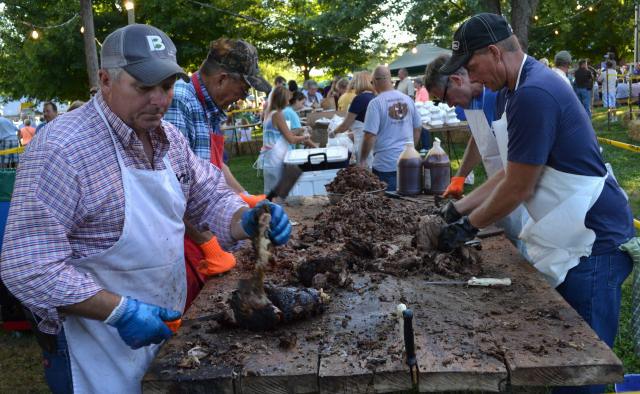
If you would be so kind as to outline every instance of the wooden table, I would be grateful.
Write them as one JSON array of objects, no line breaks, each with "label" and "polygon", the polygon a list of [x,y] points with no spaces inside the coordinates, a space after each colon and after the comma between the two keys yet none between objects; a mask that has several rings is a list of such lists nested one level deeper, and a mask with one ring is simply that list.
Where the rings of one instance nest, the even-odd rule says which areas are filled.
[{"label": "wooden table", "polygon": [[470,134],[468,123],[465,121],[458,122],[460,123],[449,125],[433,126],[425,122],[422,127],[426,128],[431,133],[439,133],[441,136],[441,140],[445,143],[465,143],[468,141]]},{"label": "wooden table", "polygon": [[[525,385],[530,393],[534,387],[607,383],[623,380],[623,369],[620,361],[575,312],[516,251],[501,234],[484,239],[482,252],[486,276],[509,277],[514,281],[512,287],[499,289],[443,285],[428,285],[419,277],[400,278],[376,273],[353,274],[355,291],[335,291],[326,312],[320,317],[290,325],[273,332],[258,333],[237,329],[209,329],[206,323],[185,323],[177,335],[162,348],[143,380],[143,392],[290,393],[369,393],[394,392],[412,389],[408,371],[402,356],[403,344],[394,312],[398,303],[403,302],[414,310],[415,337],[420,375],[419,391],[426,392],[450,390],[505,391],[520,392]],[[212,311],[211,305],[224,301],[242,273],[232,272],[227,275],[209,280],[186,317],[197,317],[201,310]],[[326,198],[313,198],[301,206],[287,208],[292,220],[306,224],[321,210]],[[203,359],[197,368],[177,368],[187,349],[197,345],[204,347],[211,355]],[[297,344],[287,351],[279,346],[282,336],[296,334]]]},{"label": "wooden table", "polygon": [[[239,155],[241,151],[240,148],[240,139],[237,133],[238,129],[250,128],[252,129],[263,124],[259,122],[257,123],[246,124],[238,125],[229,125],[221,126],[220,130],[223,132],[229,130],[233,130],[233,138],[235,141],[236,147],[236,151]],[[251,151],[251,153],[257,153],[252,151]],[[253,144],[249,145],[252,146]]]}]

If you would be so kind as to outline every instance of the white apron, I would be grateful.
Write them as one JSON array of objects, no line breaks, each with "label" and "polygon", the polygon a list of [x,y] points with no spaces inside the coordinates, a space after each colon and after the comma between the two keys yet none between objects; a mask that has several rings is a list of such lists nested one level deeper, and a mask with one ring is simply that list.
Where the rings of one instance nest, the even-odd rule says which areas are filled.
[{"label": "white apron", "polygon": [[[479,151],[488,179],[504,168],[495,136],[489,125],[483,109],[465,109],[464,111],[470,129]],[[518,239],[524,225],[528,219],[528,215],[523,205],[520,205],[508,215],[495,223],[503,229],[507,237],[517,248],[524,257],[529,260],[526,248],[521,240]],[[483,106],[484,104],[484,92],[483,94]]]},{"label": "white apron", "polygon": [[[72,261],[75,268],[92,276],[96,282],[108,291],[174,310],[183,311],[186,299],[186,277],[183,253],[184,217],[186,200],[167,157],[162,158],[167,169],[160,171],[126,168],[119,152],[113,132],[102,111],[94,100],[94,106],[109,129],[120,167],[125,199],[125,219],[121,237],[112,247],[96,255]],[[100,321],[68,315],[63,323],[69,351],[74,393],[141,393],[141,380],[161,345],[150,345],[137,350],[130,349],[120,337],[116,329]]]},{"label": "white apron", "polygon": [[[271,145],[266,145],[263,143],[259,156],[256,162],[256,167],[263,170],[263,185],[265,194],[267,194],[275,188],[281,176],[287,152],[293,148],[282,134],[278,130],[278,136],[275,143]],[[272,111],[268,116],[263,123],[263,129],[265,133],[267,132],[264,126],[270,119],[272,123],[272,116],[277,111]],[[275,125],[272,124],[272,128],[275,129]]]},{"label": "white apron", "polygon": [[[362,145],[364,138],[364,123],[355,119],[350,128],[352,130],[354,139],[354,154],[357,163],[360,159],[360,153],[362,149]],[[373,160],[373,152],[370,152],[368,157],[366,161],[366,168],[371,169]]]},{"label": "white apron", "polygon": [[[539,179],[533,196],[524,203],[530,216],[520,235],[526,246],[527,252],[536,268],[542,273],[553,287],[560,285],[564,280],[568,271],[579,263],[580,257],[589,256],[596,237],[595,232],[585,227],[584,223],[587,212],[594,204],[602,192],[607,175],[601,177],[570,174],[545,166]],[[493,127],[503,163],[507,168],[508,137],[506,107],[505,112],[499,121],[493,122]],[[519,71],[517,82],[514,91],[518,88],[521,74],[527,55],[525,55]]]}]

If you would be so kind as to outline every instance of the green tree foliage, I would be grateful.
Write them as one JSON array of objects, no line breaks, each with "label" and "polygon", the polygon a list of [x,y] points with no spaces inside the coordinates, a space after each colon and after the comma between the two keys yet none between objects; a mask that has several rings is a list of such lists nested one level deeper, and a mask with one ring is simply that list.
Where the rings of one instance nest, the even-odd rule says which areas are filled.
[{"label": "green tree foliage", "polygon": [[336,74],[357,68],[366,62],[384,42],[379,30],[369,29],[384,16],[397,11],[397,6],[384,4],[377,0],[293,0],[286,2],[271,0],[267,6],[273,9],[278,18],[268,29],[262,28],[255,35],[261,43],[261,50],[273,59],[286,58],[302,69],[305,79],[309,78],[309,71],[315,67],[326,67]]},{"label": "green tree foliage", "polygon": [[449,1],[435,0],[415,0],[412,5],[405,20],[405,28],[416,35],[417,42],[429,42],[444,48],[449,48],[454,33],[461,23],[470,16],[485,10],[480,2],[475,0],[466,1],[462,0],[453,0]]},{"label": "green tree foliage", "polygon": [[[209,41],[222,36],[245,39],[257,46],[262,61],[286,62],[299,66],[307,78],[312,67],[325,67],[334,72],[343,72],[363,65],[382,42],[379,31],[366,30],[383,16],[396,10],[393,6],[381,5],[379,0],[260,0],[138,0],[135,9],[137,23],[151,24],[165,31],[177,45],[179,63],[189,71],[195,71],[207,54]],[[30,37],[33,26],[52,26],[67,21],[81,10],[79,1],[2,0],[5,9],[0,16],[0,92],[10,98],[29,97],[43,100],[48,99],[70,100],[87,98],[88,87],[80,19],[76,18],[64,26],[47,29],[38,29],[40,36],[37,40]],[[127,15],[121,1],[105,0],[93,0],[93,6],[96,37],[100,43],[112,31],[127,23]]]},{"label": "green tree foliage", "polygon": [[[540,7],[537,13],[538,19],[533,22],[530,32],[530,43],[529,52],[537,58],[546,57],[552,61],[555,53],[560,50],[568,50],[574,59],[588,58],[597,63],[603,60],[603,55],[608,52],[615,52],[616,59],[633,60],[633,42],[634,6],[632,1],[624,1],[580,2],[581,6],[575,1],[547,0],[541,2]],[[590,12],[588,4],[594,4]]]},{"label": "green tree foliage", "polygon": [[79,11],[79,2],[47,2],[14,0],[5,2],[5,8],[0,20],[0,76],[0,92],[7,96],[15,98],[25,96],[48,98],[74,98],[85,97],[88,88],[84,88],[73,81],[86,80],[82,37],[80,31],[81,24],[79,16],[65,26],[45,30],[36,28],[40,36],[37,40],[30,37],[33,26],[43,26],[59,24],[68,20]]},{"label": "green tree foliage", "polygon": [[[88,86],[81,29],[81,21],[78,17],[66,26],[47,29],[36,29],[40,36],[37,40],[30,37],[33,26],[51,26],[66,21],[79,11],[79,0],[70,1],[4,0],[5,6],[2,26],[0,30],[0,73],[4,76],[0,81],[0,92],[9,97],[16,98],[26,96],[43,100],[54,98],[62,100],[87,99]],[[223,35],[237,36],[236,19],[227,14],[199,7],[188,1],[145,0],[139,1],[136,10],[136,22],[149,23],[162,29],[170,35],[178,48],[178,61],[187,69],[194,71],[207,54],[209,40]],[[128,23],[126,10],[119,6],[120,2],[105,0],[94,0],[93,5],[96,39],[101,43],[111,31]],[[218,0],[218,6],[228,8],[231,3],[223,0]],[[245,7],[248,0],[234,2],[234,6]]]},{"label": "green tree foliage", "polygon": [[[537,1],[527,0],[530,9],[522,9],[523,0],[502,1],[498,0],[451,0],[447,1],[431,0],[412,0],[412,7],[405,21],[406,28],[417,35],[417,42],[432,42],[440,46],[449,47],[454,32],[465,19],[478,12],[494,12],[498,11],[507,16],[516,31],[518,26],[514,20],[529,24],[527,52],[537,58],[546,57],[552,60],[555,53],[560,50],[569,50],[574,59],[589,58],[594,62],[601,62],[606,52],[614,52],[617,59],[632,60],[633,50],[633,40],[634,6],[632,1],[626,0],[605,1],[589,0],[583,1],[549,0]],[[519,7],[512,7],[518,2]]]},{"label": "green tree foliage", "polygon": [[514,31],[526,51],[528,44],[528,35],[531,19],[538,6],[539,0],[451,0],[447,1],[427,0],[413,0],[411,9],[405,21],[405,25],[408,30],[416,34],[419,42],[432,42],[440,46],[449,47],[454,33],[462,22],[474,14],[482,12],[490,12],[505,15],[512,25]]}]

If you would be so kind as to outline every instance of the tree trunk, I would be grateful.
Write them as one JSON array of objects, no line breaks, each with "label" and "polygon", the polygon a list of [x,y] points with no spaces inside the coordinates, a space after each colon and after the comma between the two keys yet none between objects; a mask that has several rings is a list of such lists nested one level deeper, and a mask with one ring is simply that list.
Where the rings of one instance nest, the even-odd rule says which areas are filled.
[{"label": "tree trunk", "polygon": [[304,82],[310,79],[310,69],[309,65],[305,64],[303,67]]},{"label": "tree trunk", "polygon": [[528,46],[528,36],[531,19],[535,12],[539,3],[539,0],[511,0],[511,25],[515,34],[518,38],[522,47],[523,51],[527,52]]},{"label": "tree trunk", "polygon": [[480,0],[479,5],[480,9],[484,12],[488,12],[500,15],[502,14],[501,11],[500,0]]},{"label": "tree trunk", "polygon": [[95,41],[95,34],[92,7],[92,0],[80,0],[81,8],[81,16],[84,29],[84,46],[86,63],[89,83],[90,88],[98,88],[98,59]]}]

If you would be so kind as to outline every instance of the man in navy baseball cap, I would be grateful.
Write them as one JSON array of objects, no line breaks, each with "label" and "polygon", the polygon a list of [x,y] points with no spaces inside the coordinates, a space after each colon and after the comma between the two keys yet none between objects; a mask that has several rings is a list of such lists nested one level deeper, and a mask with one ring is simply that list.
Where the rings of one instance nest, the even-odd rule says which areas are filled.
[{"label": "man in navy baseball cap", "polygon": [[452,57],[440,68],[440,73],[447,75],[452,74],[469,61],[475,50],[481,49],[505,39],[513,35],[513,30],[503,16],[489,13],[482,13],[473,16],[463,23],[454,34],[452,45]]},{"label": "man in navy baseball cap", "polygon": [[[471,82],[481,83],[492,90],[506,89],[506,109],[501,119],[493,122],[491,126],[504,169],[496,173],[470,194],[452,205],[459,215],[440,231],[437,247],[447,252],[473,238],[478,230],[506,216],[522,203],[531,215],[518,237],[524,242],[533,265],[591,327],[603,342],[612,347],[617,334],[622,284],[632,270],[632,258],[619,248],[635,236],[631,209],[624,193],[604,163],[590,118],[570,85],[548,67],[525,53],[503,17],[491,14],[478,14],[465,21],[454,35],[453,56],[441,69],[444,74],[453,72],[465,65]],[[576,387],[553,392],[587,393],[604,392],[605,386]]]}]

